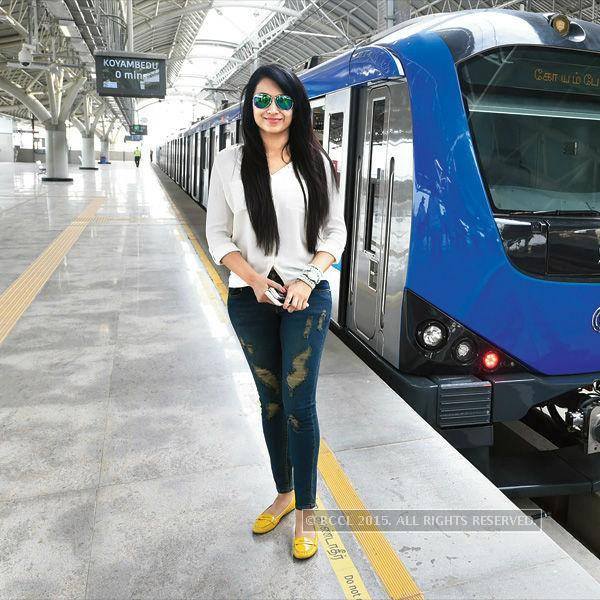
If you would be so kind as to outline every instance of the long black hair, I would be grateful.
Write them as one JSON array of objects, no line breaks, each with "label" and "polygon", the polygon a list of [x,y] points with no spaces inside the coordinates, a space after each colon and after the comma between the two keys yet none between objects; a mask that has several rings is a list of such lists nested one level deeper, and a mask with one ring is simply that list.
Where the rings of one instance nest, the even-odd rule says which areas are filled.
[{"label": "long black hair", "polygon": [[[294,172],[304,195],[307,249],[315,254],[319,232],[329,214],[329,196],[323,155],[328,159],[335,187],[339,187],[339,178],[331,160],[314,135],[310,104],[304,85],[294,73],[276,64],[266,64],[256,69],[243,89],[241,94],[242,110],[241,124],[243,139],[241,174],[249,217],[260,248],[267,254],[278,253],[280,241],[276,214],[271,191],[269,168],[263,141],[253,115],[253,96],[260,80],[268,78],[274,81],[294,102],[292,120],[288,131],[289,135],[286,145],[290,154]],[[308,191],[308,199],[301,177],[305,180]]]}]

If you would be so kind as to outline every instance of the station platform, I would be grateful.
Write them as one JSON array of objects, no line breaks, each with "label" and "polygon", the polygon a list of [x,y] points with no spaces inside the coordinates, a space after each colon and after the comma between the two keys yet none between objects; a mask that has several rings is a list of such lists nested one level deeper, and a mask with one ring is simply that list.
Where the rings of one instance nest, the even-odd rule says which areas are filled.
[{"label": "station platform", "polygon": [[229,322],[224,301],[223,271],[210,263],[201,234],[204,212],[153,165],[114,162],[94,172],[72,171],[73,183],[43,183],[34,165],[0,163],[0,598],[322,599],[369,598],[488,599],[600,599],[600,569],[595,577],[544,532],[542,517],[530,531],[452,529],[438,523],[426,530],[410,530],[410,517],[420,510],[437,515],[519,509],[330,332],[320,370],[318,408],[322,442],[319,462],[318,507],[332,515],[353,510],[407,517],[401,526],[360,531],[328,526],[321,529],[319,553],[306,562],[292,559],[293,518],[288,515],[274,531],[258,538],[250,532],[253,519],[272,502],[275,493],[261,427],[258,399],[252,376]]}]

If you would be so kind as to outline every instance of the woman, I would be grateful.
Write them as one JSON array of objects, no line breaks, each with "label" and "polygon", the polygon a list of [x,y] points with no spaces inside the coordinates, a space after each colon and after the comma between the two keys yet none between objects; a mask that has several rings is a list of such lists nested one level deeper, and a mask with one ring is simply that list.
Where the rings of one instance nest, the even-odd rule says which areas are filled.
[{"label": "woman", "polygon": [[[331,295],[329,283],[324,274],[333,263],[339,261],[347,240],[338,179],[332,163],[313,134],[309,100],[303,85],[295,74],[275,64],[260,66],[252,75],[242,92],[241,124],[244,143],[224,149],[215,158],[209,187],[206,232],[210,252],[215,263],[225,265],[231,272],[229,278],[228,313],[252,372],[260,398],[263,430],[278,496],[256,520],[253,527],[254,533],[265,533],[275,528],[283,516],[297,508],[293,553],[296,558],[310,558],[317,550],[317,536],[310,518],[315,506],[318,452],[320,439],[315,397],[320,360],[331,316]],[[282,305],[278,305],[269,288],[282,293]]]}]

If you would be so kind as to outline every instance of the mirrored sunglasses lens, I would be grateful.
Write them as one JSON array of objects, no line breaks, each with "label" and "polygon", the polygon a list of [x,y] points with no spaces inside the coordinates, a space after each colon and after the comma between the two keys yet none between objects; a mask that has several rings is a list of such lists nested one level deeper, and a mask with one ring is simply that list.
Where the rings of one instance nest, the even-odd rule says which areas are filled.
[{"label": "mirrored sunglasses lens", "polygon": [[283,95],[284,96],[277,96],[276,101],[276,105],[282,110],[287,110],[291,109],[293,105],[293,101],[291,97]]},{"label": "mirrored sunglasses lens", "polygon": [[270,96],[269,96],[265,94],[254,95],[254,105],[258,108],[263,109],[270,105],[271,100]]}]

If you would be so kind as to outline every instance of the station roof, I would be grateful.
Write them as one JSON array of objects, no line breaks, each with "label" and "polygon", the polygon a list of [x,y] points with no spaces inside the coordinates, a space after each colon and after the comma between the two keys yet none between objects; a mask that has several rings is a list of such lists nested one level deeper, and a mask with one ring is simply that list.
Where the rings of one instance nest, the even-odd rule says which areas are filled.
[{"label": "station roof", "polygon": [[[173,126],[186,127],[192,119],[209,114],[226,102],[237,102],[242,88],[257,65],[273,61],[300,71],[313,55],[321,62],[351,48],[367,43],[371,37],[406,19],[436,13],[481,8],[523,9],[538,12],[564,12],[568,15],[598,22],[600,15],[595,0],[421,0],[195,0],[133,0],[134,52],[163,53],[167,58],[167,102],[172,101],[196,107],[186,121]],[[28,119],[32,112],[7,89],[6,81],[48,108],[52,100],[48,81],[52,78],[65,89],[84,73],[89,80],[80,92],[92,97],[94,111],[104,111],[102,122],[116,120],[124,125],[135,120],[134,102],[128,99],[100,99],[95,94],[93,53],[97,50],[125,50],[127,45],[126,0],[9,0],[0,0],[0,113]],[[17,59],[23,43],[34,43],[37,53],[33,59],[42,66],[23,68]],[[29,8],[37,5],[37,44],[33,30],[34,16]],[[51,76],[48,66],[52,63],[63,65],[59,72]],[[75,102],[77,115],[83,103]],[[149,102],[138,101],[138,108]]]}]

